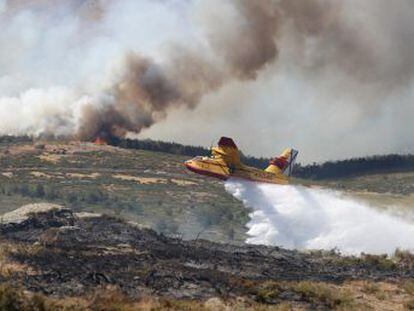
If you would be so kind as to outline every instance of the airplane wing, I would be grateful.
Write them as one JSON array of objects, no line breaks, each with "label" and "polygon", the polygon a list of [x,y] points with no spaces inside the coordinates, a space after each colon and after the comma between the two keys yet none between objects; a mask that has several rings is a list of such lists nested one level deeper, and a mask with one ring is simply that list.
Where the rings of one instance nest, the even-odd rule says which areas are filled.
[{"label": "airplane wing", "polygon": [[213,157],[222,159],[230,169],[240,167],[241,165],[239,151],[236,145],[232,139],[227,137],[221,137],[218,143],[218,146],[212,148],[212,155]]}]

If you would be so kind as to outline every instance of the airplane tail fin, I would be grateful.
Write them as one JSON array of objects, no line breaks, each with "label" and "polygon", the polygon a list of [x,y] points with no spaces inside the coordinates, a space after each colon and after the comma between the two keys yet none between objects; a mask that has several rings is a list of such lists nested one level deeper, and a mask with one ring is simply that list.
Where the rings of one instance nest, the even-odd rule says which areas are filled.
[{"label": "airplane tail fin", "polygon": [[290,176],[293,170],[294,163],[295,163],[298,152],[297,150],[289,148],[289,149],[284,150],[284,152],[279,156],[271,160],[268,167],[264,171],[272,173],[277,174],[283,174],[289,176]]}]

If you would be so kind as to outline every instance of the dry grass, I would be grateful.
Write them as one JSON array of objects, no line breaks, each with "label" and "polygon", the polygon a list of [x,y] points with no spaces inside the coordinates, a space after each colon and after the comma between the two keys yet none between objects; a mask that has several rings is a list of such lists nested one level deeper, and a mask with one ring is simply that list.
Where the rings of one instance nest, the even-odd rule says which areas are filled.
[{"label": "dry grass", "polygon": [[387,297],[388,296],[386,291],[384,290],[379,282],[378,282],[367,281],[363,283],[361,291],[365,294],[374,296],[376,299],[381,300],[385,300]]},{"label": "dry grass", "polygon": [[186,180],[182,179],[171,179],[172,182],[178,185],[183,186],[189,186],[197,184],[196,182]]},{"label": "dry grass", "polygon": [[402,287],[407,294],[413,296],[414,296],[414,280],[410,279],[412,280],[405,281],[402,286]]},{"label": "dry grass", "polygon": [[55,176],[45,173],[37,171],[32,171],[30,174],[35,177],[40,178],[48,178],[46,179],[54,178]]},{"label": "dry grass", "polygon": [[140,177],[124,174],[117,174],[113,175],[114,178],[119,179],[126,181],[134,181],[141,184],[149,184],[166,183],[167,181],[167,179],[163,178],[156,178],[144,177]]},{"label": "dry grass", "polygon": [[0,242],[0,275],[7,277],[11,277],[14,273],[19,272],[23,272],[27,273],[29,269],[27,265],[13,261],[10,257],[14,254],[21,251],[22,249],[21,247],[15,244],[11,244],[6,242]]},{"label": "dry grass", "polygon": [[66,176],[70,178],[80,178],[78,179],[88,178],[95,179],[101,176],[101,174],[99,173],[94,172],[94,173],[87,174],[77,173],[67,173]]},{"label": "dry grass", "polygon": [[61,157],[60,155],[56,154],[46,153],[44,153],[38,156],[38,157],[41,161],[48,162],[55,164],[56,164],[60,161]]},{"label": "dry grass", "polygon": [[397,249],[394,254],[393,258],[392,258],[397,264],[406,268],[413,269],[414,269],[414,254],[404,250]]},{"label": "dry grass", "polygon": [[[229,300],[225,300],[218,298],[211,298],[207,300],[183,300],[163,299],[152,297],[144,297],[135,301],[128,298],[116,289],[109,288],[98,291],[90,297],[80,298],[67,298],[59,300],[46,297],[42,295],[29,293],[21,289],[4,284],[0,286],[0,310],[13,311],[49,311],[53,310],[70,311],[153,311],[161,310],[180,311],[229,311],[233,310],[258,311],[268,311],[273,310],[278,311],[293,310],[292,305],[288,303],[283,303],[276,305],[262,305],[250,300],[242,298],[237,298]],[[301,308],[295,308],[296,311]]]},{"label": "dry grass", "polygon": [[294,305],[294,309],[302,307],[306,309],[352,310],[405,310],[410,306],[414,307],[414,299],[406,292],[414,291],[414,283],[407,282],[403,283],[364,281],[352,281],[341,284],[333,284],[329,283],[308,281],[296,282],[273,282],[266,282],[258,286],[255,294],[258,302],[265,304],[280,303],[287,298],[283,297],[299,295],[301,304]]},{"label": "dry grass", "polygon": [[13,277],[16,273],[20,273],[31,274],[33,273],[32,269],[26,265],[20,263],[7,261],[6,262],[2,262],[0,265],[0,274],[1,276],[10,278]]},{"label": "dry grass", "polygon": [[13,178],[14,175],[13,172],[4,172],[0,174],[8,178]]},{"label": "dry grass", "polygon": [[403,288],[403,283],[395,282],[354,281],[353,281],[351,282],[347,282],[340,286],[350,291],[355,298],[356,305],[364,305],[365,309],[378,310],[406,310],[405,306],[410,299],[410,295],[407,295]]},{"label": "dry grass", "polygon": [[300,310],[300,307],[293,308],[290,303],[281,303],[274,305],[267,305],[259,304],[253,301],[239,297],[234,299],[226,300],[218,298],[211,298],[205,301],[187,300],[172,300],[149,298],[145,298],[135,305],[136,310],[150,311],[155,310],[188,311],[230,311],[234,310],[255,311],[277,311]]},{"label": "dry grass", "polygon": [[379,292],[380,290],[380,285],[377,283],[376,283],[369,281],[365,281],[362,288],[362,292],[366,293],[367,294],[375,294]]},{"label": "dry grass", "polygon": [[312,304],[319,305],[324,305],[331,309],[350,309],[355,308],[355,303],[354,299],[352,295],[348,290],[344,290],[334,286],[327,284],[317,282],[303,281],[292,287],[294,291],[301,295],[302,299]]},{"label": "dry grass", "polygon": [[406,310],[414,310],[414,299],[410,299],[412,300],[407,301],[404,306]]},{"label": "dry grass", "polygon": [[[136,310],[206,311],[222,311],[240,310],[251,311],[328,309],[337,310],[414,310],[414,301],[412,297],[414,290],[414,281],[409,281],[400,284],[392,283],[359,281],[347,282],[343,284],[332,284],[320,282],[305,281],[299,282],[265,282],[261,284],[249,281],[238,284],[245,287],[251,294],[246,293],[245,297],[226,299],[216,297],[205,300],[180,300],[146,296],[140,299],[136,300],[127,297],[115,287],[107,287],[79,298],[69,298],[58,299],[50,298],[40,295],[34,295],[20,289],[5,285],[0,286],[0,310],[44,311],[55,310],[60,310],[64,311],[75,310],[129,311]],[[255,300],[248,298],[256,296]]]}]

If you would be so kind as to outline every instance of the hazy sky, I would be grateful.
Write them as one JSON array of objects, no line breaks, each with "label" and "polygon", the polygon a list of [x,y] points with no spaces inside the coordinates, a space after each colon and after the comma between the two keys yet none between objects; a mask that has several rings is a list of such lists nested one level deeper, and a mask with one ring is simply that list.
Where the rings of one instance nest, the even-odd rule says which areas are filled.
[{"label": "hazy sky", "polygon": [[273,156],[290,145],[300,150],[300,161],[308,162],[384,153],[414,151],[414,100],[413,88],[414,66],[414,7],[410,0],[346,0],[256,0],[164,0],[40,1],[0,1],[0,130],[0,134],[63,134],[88,139],[105,132],[115,135],[123,135],[127,132],[140,132],[138,136],[208,146],[222,135],[231,136],[245,153],[260,156]]}]

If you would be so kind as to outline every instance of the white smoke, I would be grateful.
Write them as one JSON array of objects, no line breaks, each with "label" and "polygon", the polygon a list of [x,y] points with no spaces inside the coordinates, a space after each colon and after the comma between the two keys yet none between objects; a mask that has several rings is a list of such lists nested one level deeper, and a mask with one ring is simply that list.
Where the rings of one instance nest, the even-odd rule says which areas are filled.
[{"label": "white smoke", "polygon": [[13,2],[5,0],[0,0],[0,43],[1,47],[0,54],[0,134],[27,135],[51,134],[60,135],[75,135],[84,120],[82,116],[84,109],[91,107],[100,110],[111,100],[107,96],[109,89],[119,81],[125,70],[125,58],[132,52],[149,55],[153,61],[161,61],[166,42],[180,42],[184,37],[188,40],[191,36],[186,29],[184,20],[185,10],[173,1],[166,2],[145,0],[99,1],[90,0],[70,1]]},{"label": "white smoke", "polygon": [[414,224],[400,217],[374,209],[365,204],[352,199],[340,192],[327,189],[318,189],[291,185],[283,186],[231,180],[225,184],[226,190],[252,210],[248,227],[248,243],[280,246],[291,249],[331,249],[336,248],[345,254],[358,254],[362,252],[376,254],[393,253],[397,248],[414,251]]},{"label": "white smoke", "polygon": [[0,14],[4,12],[6,10],[7,6],[6,0],[0,0]]},{"label": "white smoke", "polygon": [[[102,127],[138,132],[147,129],[143,136],[207,146],[213,138],[225,135],[234,137],[244,152],[255,155],[272,156],[280,149],[293,145],[301,149],[301,161],[310,162],[380,153],[413,151],[413,132],[414,32],[411,0],[380,1],[282,0],[185,0],[72,0],[58,1],[0,0],[0,134],[74,134],[85,131],[85,125],[102,122],[94,127],[98,131]],[[144,57],[146,66],[132,66],[137,62],[124,62],[130,53]],[[174,91],[153,100],[161,91]],[[125,85],[134,88],[133,92],[125,91]],[[154,76],[160,80],[148,82]]]}]

